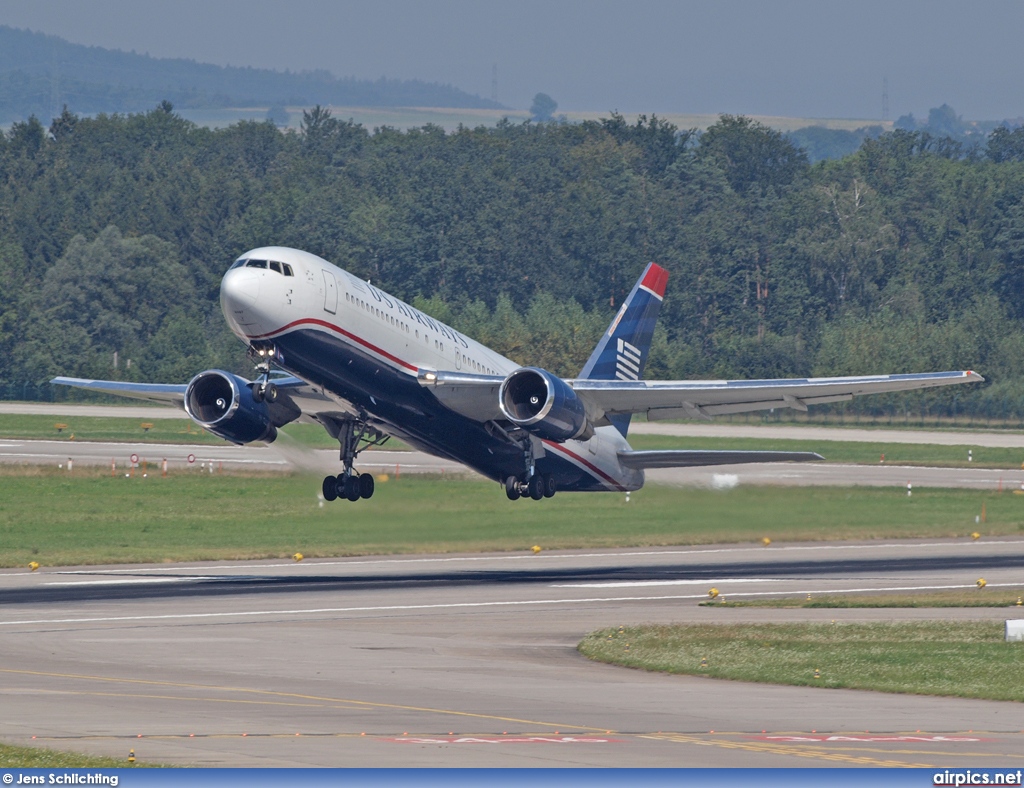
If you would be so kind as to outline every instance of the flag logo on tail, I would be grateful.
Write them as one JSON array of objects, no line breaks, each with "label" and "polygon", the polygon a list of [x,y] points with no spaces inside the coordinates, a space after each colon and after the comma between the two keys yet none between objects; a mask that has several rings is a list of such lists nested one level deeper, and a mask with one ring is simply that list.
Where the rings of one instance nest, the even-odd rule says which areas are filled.
[{"label": "flag logo on tail", "polygon": [[638,380],[640,372],[641,352],[637,347],[620,338],[617,341],[616,368],[616,379],[623,380]]}]

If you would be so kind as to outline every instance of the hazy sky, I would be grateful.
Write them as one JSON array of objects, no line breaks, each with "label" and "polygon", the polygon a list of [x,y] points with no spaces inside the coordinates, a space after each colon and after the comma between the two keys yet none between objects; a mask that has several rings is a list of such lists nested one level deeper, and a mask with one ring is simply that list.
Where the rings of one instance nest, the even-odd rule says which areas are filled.
[{"label": "hazy sky", "polygon": [[1024,3],[1019,0],[859,0],[689,1],[685,0],[507,0],[501,3],[463,0],[245,0],[177,0],[159,3],[137,0],[0,0],[0,23],[55,34],[74,42],[215,63],[298,70],[324,68],[339,76],[411,78],[446,83],[489,98],[493,66],[497,64],[499,101],[512,107],[527,108],[535,92],[548,92],[564,110],[729,113],[822,117],[881,118],[883,79],[888,78],[890,120],[909,111],[919,116],[946,101],[968,119],[997,119],[1024,116]]}]

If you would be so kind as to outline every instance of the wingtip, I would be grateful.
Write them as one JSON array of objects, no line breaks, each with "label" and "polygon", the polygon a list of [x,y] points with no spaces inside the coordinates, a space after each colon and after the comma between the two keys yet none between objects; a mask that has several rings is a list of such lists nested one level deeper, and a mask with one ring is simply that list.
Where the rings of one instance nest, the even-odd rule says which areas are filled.
[{"label": "wingtip", "polygon": [[971,370],[967,370],[964,374],[968,381],[977,382],[984,382],[985,378],[978,373]]}]

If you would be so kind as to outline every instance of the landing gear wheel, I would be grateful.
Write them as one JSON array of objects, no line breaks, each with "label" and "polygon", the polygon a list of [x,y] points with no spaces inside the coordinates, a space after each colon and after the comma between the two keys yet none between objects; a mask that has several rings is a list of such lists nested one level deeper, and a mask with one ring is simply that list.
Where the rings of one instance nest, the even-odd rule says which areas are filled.
[{"label": "landing gear wheel", "polygon": [[278,396],[278,391],[276,386],[271,383],[267,383],[263,388],[262,395],[266,402],[270,403],[274,403]]},{"label": "landing gear wheel", "polygon": [[544,497],[545,488],[544,479],[542,476],[536,474],[530,478],[528,485],[528,494],[533,500],[538,501]]},{"label": "landing gear wheel", "polygon": [[545,498],[550,498],[554,496],[557,490],[555,479],[550,474],[543,477],[544,482],[543,487],[543,494]]},{"label": "landing gear wheel", "polygon": [[372,474],[368,473],[364,473],[358,477],[360,497],[367,499],[371,498],[374,492],[375,483]]},{"label": "landing gear wheel", "polygon": [[336,500],[338,496],[337,487],[337,479],[333,476],[328,476],[324,478],[322,485],[322,494],[324,499],[329,502]]},{"label": "landing gear wheel", "polygon": [[346,476],[344,483],[344,497],[348,500],[354,502],[360,499],[360,490],[359,477],[353,476]]},{"label": "landing gear wheel", "polygon": [[257,383],[252,386],[252,396],[254,401],[258,403],[262,403],[265,397],[265,393],[263,388],[261,384]]},{"label": "landing gear wheel", "polygon": [[505,489],[508,499],[513,501],[518,500],[521,496],[519,488],[519,483],[516,477],[512,476],[508,476],[505,482]]}]

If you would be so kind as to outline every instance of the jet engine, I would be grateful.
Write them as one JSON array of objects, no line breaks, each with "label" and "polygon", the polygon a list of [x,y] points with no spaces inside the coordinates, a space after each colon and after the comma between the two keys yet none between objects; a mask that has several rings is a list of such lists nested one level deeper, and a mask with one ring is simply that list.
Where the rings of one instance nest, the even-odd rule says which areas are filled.
[{"label": "jet engine", "polygon": [[206,430],[235,444],[242,444],[258,441],[272,442],[277,436],[277,431],[272,421],[267,403],[254,400],[250,383],[236,375],[220,370],[207,370],[196,375],[187,386],[184,397],[185,410],[190,417]]},{"label": "jet engine", "polygon": [[532,367],[525,367],[512,372],[502,383],[499,390],[499,405],[508,420],[540,438],[560,442],[572,439],[587,439],[594,433],[587,418],[584,405],[573,390],[562,379],[543,369]]}]

